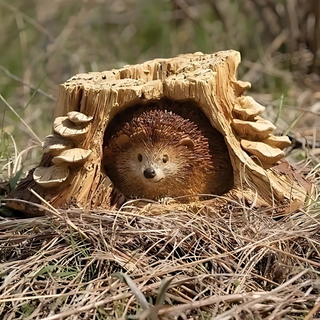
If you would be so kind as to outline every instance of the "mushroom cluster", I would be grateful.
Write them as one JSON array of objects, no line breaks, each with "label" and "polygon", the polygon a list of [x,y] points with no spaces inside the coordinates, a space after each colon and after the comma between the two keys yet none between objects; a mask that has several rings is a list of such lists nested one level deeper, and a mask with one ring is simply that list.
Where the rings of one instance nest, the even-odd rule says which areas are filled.
[{"label": "mushroom cluster", "polygon": [[240,139],[241,147],[248,153],[255,156],[259,161],[256,162],[266,169],[274,166],[277,161],[284,157],[284,152],[282,151],[292,143],[287,136],[274,136],[272,133],[276,128],[271,122],[260,117],[259,114],[266,109],[249,96],[240,96],[238,100],[239,104],[234,107],[233,112],[234,118],[232,121],[233,128],[237,135]]},{"label": "mushroom cluster", "polygon": [[82,141],[89,129],[89,125],[93,118],[76,111],[72,111],[66,115],[68,116],[58,117],[54,120],[53,127],[54,133],[46,137],[43,142],[43,151],[53,156],[52,161],[53,165],[49,167],[38,167],[34,170],[33,177],[35,182],[44,188],[52,188],[61,185],[68,177],[72,168],[82,165],[87,161],[92,151],[75,147],[78,143]]}]

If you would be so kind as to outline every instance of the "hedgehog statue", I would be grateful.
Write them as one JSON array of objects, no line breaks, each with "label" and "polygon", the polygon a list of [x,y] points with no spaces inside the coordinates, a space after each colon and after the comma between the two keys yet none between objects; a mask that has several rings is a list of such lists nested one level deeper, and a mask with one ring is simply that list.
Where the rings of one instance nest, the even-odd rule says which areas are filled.
[{"label": "hedgehog statue", "polygon": [[184,101],[179,103],[168,99],[164,99],[157,102],[149,102],[147,107],[138,105],[117,115],[113,120],[106,135],[106,146],[104,150],[104,163],[107,176],[111,179],[117,189],[127,198],[144,198],[156,200],[169,197],[179,197],[191,195],[207,194],[221,195],[228,191],[233,185],[233,171],[227,148],[223,137],[210,123],[200,109],[191,107],[193,102]]}]

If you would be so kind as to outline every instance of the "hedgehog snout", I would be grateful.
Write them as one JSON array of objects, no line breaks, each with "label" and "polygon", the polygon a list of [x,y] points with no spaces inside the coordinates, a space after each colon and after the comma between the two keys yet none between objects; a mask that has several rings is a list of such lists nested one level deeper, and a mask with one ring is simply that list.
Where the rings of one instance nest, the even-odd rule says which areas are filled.
[{"label": "hedgehog snout", "polygon": [[154,178],[156,175],[156,171],[152,168],[149,168],[145,169],[143,173],[145,177],[145,178],[150,179]]},{"label": "hedgehog snout", "polygon": [[145,182],[150,182],[151,184],[148,183],[149,187],[150,186],[157,183],[163,179],[164,178],[164,174],[163,169],[155,164],[150,164],[143,168],[143,176],[145,180]]}]

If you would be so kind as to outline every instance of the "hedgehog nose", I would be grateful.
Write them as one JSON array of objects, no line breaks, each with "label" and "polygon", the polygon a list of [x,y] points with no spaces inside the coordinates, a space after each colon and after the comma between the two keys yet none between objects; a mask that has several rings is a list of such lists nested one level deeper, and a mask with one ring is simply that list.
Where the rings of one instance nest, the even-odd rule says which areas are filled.
[{"label": "hedgehog nose", "polygon": [[150,179],[154,178],[156,174],[155,170],[151,168],[148,168],[144,170],[144,176],[149,179]]}]

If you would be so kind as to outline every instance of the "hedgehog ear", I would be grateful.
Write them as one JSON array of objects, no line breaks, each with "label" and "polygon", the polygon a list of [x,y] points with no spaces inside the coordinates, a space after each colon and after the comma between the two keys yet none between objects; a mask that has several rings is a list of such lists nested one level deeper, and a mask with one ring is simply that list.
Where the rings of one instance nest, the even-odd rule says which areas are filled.
[{"label": "hedgehog ear", "polygon": [[184,138],[179,141],[179,145],[185,146],[186,147],[191,150],[195,149],[194,148],[194,143],[189,137],[185,137],[187,138]]},{"label": "hedgehog ear", "polygon": [[124,148],[129,145],[130,141],[130,139],[128,135],[124,134],[121,135],[117,138],[116,143],[120,148]]}]

